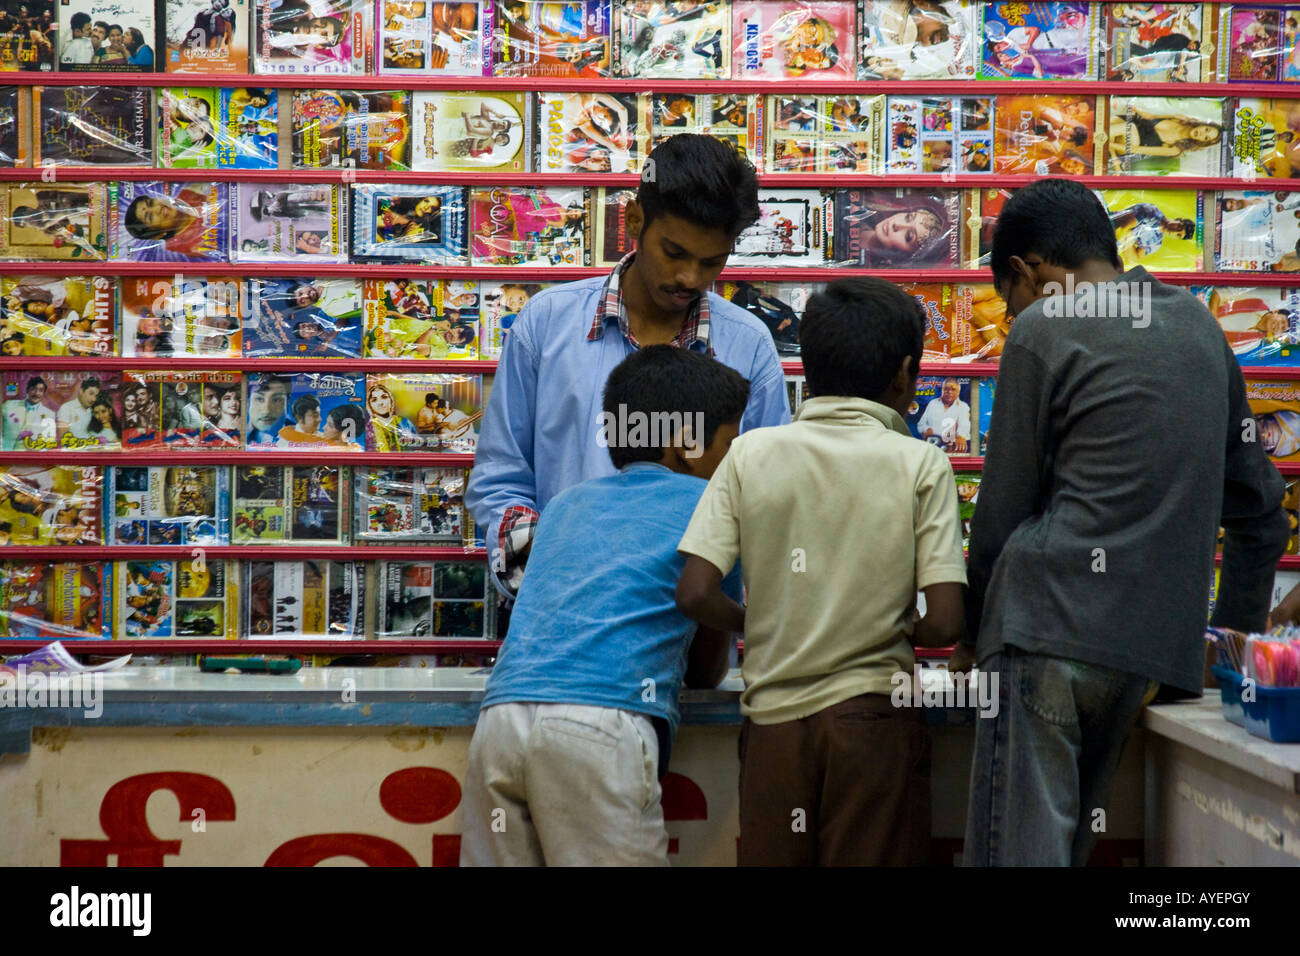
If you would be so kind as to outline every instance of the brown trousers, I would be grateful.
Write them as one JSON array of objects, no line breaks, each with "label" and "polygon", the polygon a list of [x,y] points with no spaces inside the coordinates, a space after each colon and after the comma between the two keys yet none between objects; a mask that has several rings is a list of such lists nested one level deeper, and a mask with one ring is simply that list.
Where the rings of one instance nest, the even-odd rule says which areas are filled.
[{"label": "brown trousers", "polygon": [[888,694],[862,694],[803,719],[762,726],[745,719],[740,739],[740,837],[738,854],[740,866],[896,866],[928,864],[931,832],[930,739],[921,708],[894,708]]}]

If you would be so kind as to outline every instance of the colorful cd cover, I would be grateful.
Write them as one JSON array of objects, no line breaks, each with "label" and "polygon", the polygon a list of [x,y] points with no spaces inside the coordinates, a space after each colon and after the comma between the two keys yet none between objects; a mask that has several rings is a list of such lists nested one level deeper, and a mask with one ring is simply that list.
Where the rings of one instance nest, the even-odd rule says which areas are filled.
[{"label": "colorful cd cover", "polygon": [[1190,291],[1200,299],[1219,323],[1239,363],[1244,366],[1300,366],[1300,290],[1271,287],[1247,287],[1193,287]]},{"label": "colorful cd cover", "polygon": [[736,2],[732,4],[733,78],[742,80],[807,78],[853,80],[856,74],[855,4],[841,0],[826,2],[780,2],[761,0],[757,2]]},{"label": "colorful cd cover", "polygon": [[4,638],[61,640],[80,639],[111,639],[111,610],[103,578],[111,564],[24,562],[0,561],[0,633]]},{"label": "colorful cd cover", "polygon": [[959,190],[911,188],[867,188],[835,190],[834,260],[840,262],[875,268],[954,268],[959,264],[961,232],[959,226],[961,198]]},{"label": "colorful cd cover", "polygon": [[376,58],[379,73],[414,74],[452,76],[491,76],[492,0],[472,0],[468,2],[428,2],[424,0],[378,0]]},{"label": "colorful cd cover", "polygon": [[731,265],[788,266],[798,264],[820,265],[825,263],[829,245],[833,200],[829,192],[817,190],[761,190],[759,198],[760,218],[737,238],[730,261]]},{"label": "colorful cd cover", "polygon": [[366,450],[372,452],[405,452],[416,451],[472,454],[476,449],[483,406],[481,375],[448,373],[371,373],[366,380]]},{"label": "colorful cd cover", "polygon": [[352,237],[352,254],[355,261],[422,262],[436,264],[455,264],[464,262],[466,250],[466,218],[463,187],[457,186],[387,184],[355,184],[352,193],[353,232]]},{"label": "colorful cd cover", "polygon": [[1211,44],[1204,32],[1202,3],[1108,3],[1101,5],[1100,17],[1103,66],[1102,79],[1114,81],[1194,82],[1212,80],[1210,65]]},{"label": "colorful cd cover", "polygon": [[645,131],[637,96],[629,93],[569,93],[543,92],[538,94],[538,119],[540,134],[536,147],[536,170],[540,172],[598,172],[639,173],[645,153]]},{"label": "colorful cd cover", "polygon": [[31,71],[50,72],[56,69],[55,62],[61,47],[58,30],[58,15],[55,0],[6,0],[0,6],[0,71]]},{"label": "colorful cd cover", "polygon": [[162,168],[243,169],[275,169],[278,163],[278,99],[276,90],[260,88],[165,88],[159,91],[159,157]]},{"label": "colorful cd cover", "polygon": [[774,95],[767,97],[765,104],[769,119],[765,133],[765,169],[774,172],[831,172],[840,171],[883,174],[885,155],[885,98],[881,96],[822,96]]},{"label": "colorful cd cover", "polygon": [[527,172],[534,145],[534,122],[531,96],[524,92],[476,93],[421,91],[414,94],[411,109],[412,143],[412,169],[433,171],[486,171]]},{"label": "colorful cd cover", "polygon": [[115,467],[106,469],[106,536],[109,544],[132,545],[222,545],[230,543],[229,469],[224,466],[187,466]]},{"label": "colorful cd cover", "polygon": [[1113,96],[1109,98],[1109,131],[1106,139],[1107,169],[1109,174],[1219,176],[1223,149],[1224,100],[1215,98],[1127,97]]},{"label": "colorful cd cover", "polygon": [[577,266],[590,264],[590,221],[588,215],[588,190],[581,188],[536,187],[479,188],[469,190],[472,263],[477,264],[543,266]]},{"label": "colorful cd cover", "polygon": [[100,466],[0,466],[0,541],[12,546],[99,545],[104,544],[102,520],[103,470]]},{"label": "colorful cd cover", "polygon": [[306,74],[363,75],[366,71],[366,38],[371,36],[370,21],[371,4],[366,0],[252,0],[255,38],[252,57],[254,72],[261,74]]},{"label": "colorful cd cover", "polygon": [[482,300],[479,340],[479,353],[483,359],[498,359],[513,323],[526,304],[538,293],[551,283],[528,283],[497,281],[481,282]]},{"label": "colorful cd cover", "polygon": [[116,283],[108,276],[82,277],[26,276],[7,275],[0,278],[0,356],[83,356],[115,354]]},{"label": "colorful cd cover", "polygon": [[15,370],[3,372],[3,443],[0,448],[5,451],[116,451],[120,449],[121,429],[117,400],[121,382],[120,374],[110,370],[64,371],[48,370]]},{"label": "colorful cd cover", "polygon": [[114,200],[110,205],[111,228],[113,235],[113,260],[152,262],[226,262],[229,233],[228,187],[225,183],[149,182],[126,181],[110,185],[110,195]]},{"label": "colorful cd cover", "polygon": [[495,5],[495,21],[492,27],[492,70],[496,76],[529,76],[567,78],[591,78],[611,75],[611,5],[609,0],[582,0],[560,3],[537,0],[499,0]]},{"label": "colorful cd cover", "polygon": [[975,72],[976,54],[975,5],[951,0],[923,4],[898,2],[894,0],[858,0],[859,78],[869,80],[894,80],[972,78]]},{"label": "colorful cd cover", "polygon": [[1300,79],[1300,70],[1296,61],[1295,39],[1296,33],[1294,8],[1233,4],[1220,4],[1220,39],[1223,49],[1220,59],[1220,69],[1226,81],[1269,82]]},{"label": "colorful cd cover", "polygon": [[1300,176],[1300,101],[1292,99],[1241,98],[1227,101],[1232,112],[1231,129],[1231,175],[1240,178],[1260,177],[1289,178]]},{"label": "colorful cd cover", "polygon": [[162,48],[162,33],[156,12],[155,0],[59,0],[58,17],[59,71],[120,72],[156,72],[156,51]]},{"label": "colorful cd cover", "polygon": [[166,43],[163,70],[169,72],[244,74],[250,72],[249,43],[251,24],[249,0],[164,0],[163,9]]},{"label": "colorful cd cover", "polygon": [[747,310],[762,322],[771,334],[778,353],[784,355],[797,355],[801,352],[798,335],[799,323],[807,304],[808,298],[819,288],[793,282],[768,282],[726,281],[716,283],[714,290],[732,303]]},{"label": "colorful cd cover", "polygon": [[1274,461],[1300,461],[1300,381],[1254,381],[1246,379],[1246,395],[1256,426],[1256,437],[1266,454]]},{"label": "colorful cd cover", "polygon": [[33,166],[63,165],[152,166],[154,161],[151,108],[151,92],[148,88],[100,87],[37,87],[32,89],[33,111],[37,120],[33,125]]},{"label": "colorful cd cover", "polygon": [[16,86],[0,86],[0,167],[24,167],[28,165],[27,132],[31,127],[31,121],[27,98],[20,94],[20,88]]},{"label": "colorful cd cover", "polygon": [[[643,117],[642,126],[649,130],[649,142],[642,148],[645,155],[671,136],[681,133],[693,133],[709,135],[729,145],[755,165],[761,162],[763,151],[761,140],[763,129],[763,97],[759,95],[663,93],[640,98],[641,110]],[[640,172],[640,166],[628,171]]]},{"label": "colorful cd cover", "polygon": [[489,638],[494,636],[493,619],[496,603],[487,575],[487,563],[479,561],[436,561],[432,562],[383,562],[379,566],[380,591],[377,636],[381,638]]},{"label": "colorful cd cover", "polygon": [[347,213],[346,186],[339,184],[288,184],[236,183],[231,186],[231,204],[233,223],[230,239],[230,257],[232,262],[321,263],[347,263]]},{"label": "colorful cd cover", "polygon": [[433,468],[383,468],[357,471],[356,490],[358,504],[356,518],[356,539],[370,543],[397,543],[422,542],[440,543],[444,546],[469,546],[473,539],[473,522],[463,506],[467,474],[463,469]]},{"label": "colorful cd cover", "polygon": [[1217,243],[1215,258],[1215,271],[1264,272],[1300,272],[1300,192],[1249,191],[1224,191],[1216,193]]},{"label": "colorful cd cover", "polygon": [[348,469],[331,465],[307,466],[237,466],[234,470],[235,494],[231,540],[237,544],[247,543],[268,544],[312,542],[327,545],[344,545],[348,543],[351,495],[349,491]]},{"label": "colorful cd cover", "polygon": [[954,476],[958,500],[959,516],[961,521],[962,531],[963,548],[969,549],[970,532],[982,477],[982,472],[956,472]]},{"label": "colorful cd cover", "polygon": [[952,323],[948,362],[985,362],[997,360],[1000,356],[1012,323],[1007,314],[1006,303],[997,293],[992,283],[957,286],[953,291],[954,312]]},{"label": "colorful cd cover", "polygon": [[1150,271],[1198,272],[1203,268],[1202,245],[1204,224],[1203,195],[1195,190],[1101,190],[1098,194],[1110,212],[1124,268],[1129,270],[1139,263]]},{"label": "colorful cd cover", "polygon": [[995,99],[991,97],[976,98],[944,97],[920,98],[890,96],[884,126],[887,147],[886,168],[889,173],[983,173],[993,171],[993,131],[995,127]]},{"label": "colorful cd cover", "polygon": [[636,191],[632,189],[611,189],[602,187],[592,191],[592,201],[595,220],[595,232],[593,252],[593,264],[599,266],[614,266],[633,250],[634,245],[626,227],[625,214],[627,203],[635,197]]},{"label": "colorful cd cover", "polygon": [[232,639],[236,637],[236,616],[238,607],[237,562],[198,558],[176,561],[118,561],[113,564],[114,634],[119,639],[144,639],[198,637]]},{"label": "colorful cd cover", "polygon": [[361,281],[355,279],[340,278],[336,279],[272,279],[250,280],[253,284],[251,321],[245,323],[243,355],[253,357],[361,357],[362,321]]},{"label": "colorful cd cover", "polygon": [[243,418],[240,405],[242,373],[225,371],[151,371],[125,371],[120,389],[124,450],[169,448],[240,449]]},{"label": "colorful cd cover", "polygon": [[1089,95],[999,95],[996,99],[996,116],[994,146],[994,164],[997,173],[1093,175],[1101,158],[1095,130],[1098,121],[1095,99]]},{"label": "colorful cd cover", "polygon": [[657,2],[653,0],[614,3],[614,57],[618,75],[626,77],[647,77],[725,79],[730,75],[730,18],[727,4],[715,2]]},{"label": "colorful cd cover", "polygon": [[109,257],[109,183],[38,183],[0,183],[0,258],[12,260],[102,261]]},{"label": "colorful cd cover", "polygon": [[165,357],[180,356],[235,357],[240,356],[243,289],[239,280],[183,276],[137,277],[122,278],[120,326],[121,355],[129,357]]},{"label": "colorful cd cover", "polygon": [[411,93],[404,91],[355,92],[324,90],[300,90],[294,92],[292,109],[293,149],[292,161],[295,168],[347,168],[404,170],[409,168],[410,116]]},{"label": "colorful cd cover", "polygon": [[1038,3],[986,3],[980,5],[982,46],[978,72],[979,79],[1047,79],[1090,80],[1096,76],[1097,45],[1094,27],[1099,7],[1087,2],[1042,2]]},{"label": "colorful cd cover", "polygon": [[480,285],[474,281],[391,278],[365,281],[363,287],[365,326],[364,353],[367,357],[453,359],[479,359]]},{"label": "colorful cd cover", "polygon": [[251,637],[272,637],[282,639],[363,639],[365,634],[365,564],[361,562],[307,561],[258,561],[245,562],[244,632]]},{"label": "colorful cd cover", "polygon": [[937,446],[947,454],[964,456],[976,454],[971,429],[971,390],[972,380],[968,377],[947,377],[921,376],[917,382],[914,399],[905,418],[906,424],[914,436]]},{"label": "colorful cd cover", "polygon": [[318,372],[288,373],[250,373],[247,377],[247,420],[246,447],[250,450],[288,449],[300,451],[364,451],[366,428],[365,401],[365,376],[358,374]]}]

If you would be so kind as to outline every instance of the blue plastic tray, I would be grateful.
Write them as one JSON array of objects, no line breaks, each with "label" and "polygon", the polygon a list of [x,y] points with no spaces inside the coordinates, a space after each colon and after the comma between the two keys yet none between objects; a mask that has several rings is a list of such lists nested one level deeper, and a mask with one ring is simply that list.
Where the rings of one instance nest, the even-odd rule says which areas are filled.
[{"label": "blue plastic tray", "polygon": [[[1276,742],[1300,742],[1300,688],[1278,688],[1259,686],[1254,687],[1254,700],[1242,701],[1241,691],[1244,681],[1240,674],[1214,665],[1212,672],[1220,684],[1222,705],[1225,719],[1241,725],[1252,735]],[[1242,720],[1235,719],[1233,709],[1241,712]]]},{"label": "blue plastic tray", "polygon": [[1229,722],[1238,726],[1245,727],[1245,712],[1240,690],[1242,683],[1242,676],[1234,671],[1216,665],[1212,667],[1212,672],[1218,683],[1220,691],[1223,716]]}]

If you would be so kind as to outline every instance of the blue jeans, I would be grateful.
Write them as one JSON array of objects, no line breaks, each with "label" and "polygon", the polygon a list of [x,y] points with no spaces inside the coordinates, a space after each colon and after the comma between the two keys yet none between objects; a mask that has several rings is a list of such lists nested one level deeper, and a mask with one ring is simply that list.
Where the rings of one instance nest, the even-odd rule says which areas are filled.
[{"label": "blue jeans", "polygon": [[999,674],[999,707],[995,717],[978,717],[963,860],[966,866],[1083,866],[1095,844],[1094,810],[1106,808],[1111,784],[1129,731],[1159,685],[1145,677],[1073,660],[1027,653],[1011,646],[980,663],[981,671]]}]

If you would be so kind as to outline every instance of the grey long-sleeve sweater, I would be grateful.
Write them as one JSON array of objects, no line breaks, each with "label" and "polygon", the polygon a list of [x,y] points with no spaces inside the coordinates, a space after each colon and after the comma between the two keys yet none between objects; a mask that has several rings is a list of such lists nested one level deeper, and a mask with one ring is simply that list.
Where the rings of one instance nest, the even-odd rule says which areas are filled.
[{"label": "grey long-sleeve sweater", "polygon": [[968,637],[981,660],[1007,646],[1125,670],[1198,695],[1202,687],[1206,609],[1218,526],[1227,529],[1214,624],[1259,631],[1265,623],[1274,569],[1290,530],[1280,504],[1285,485],[1256,438],[1241,371],[1216,321],[1199,301],[1182,289],[1161,284],[1138,266],[1117,279],[1111,292],[1129,295],[1100,296],[1102,316],[1091,316],[1085,288],[1057,301],[1040,300],[1016,318],[1001,358],[987,454],[969,548]]}]

